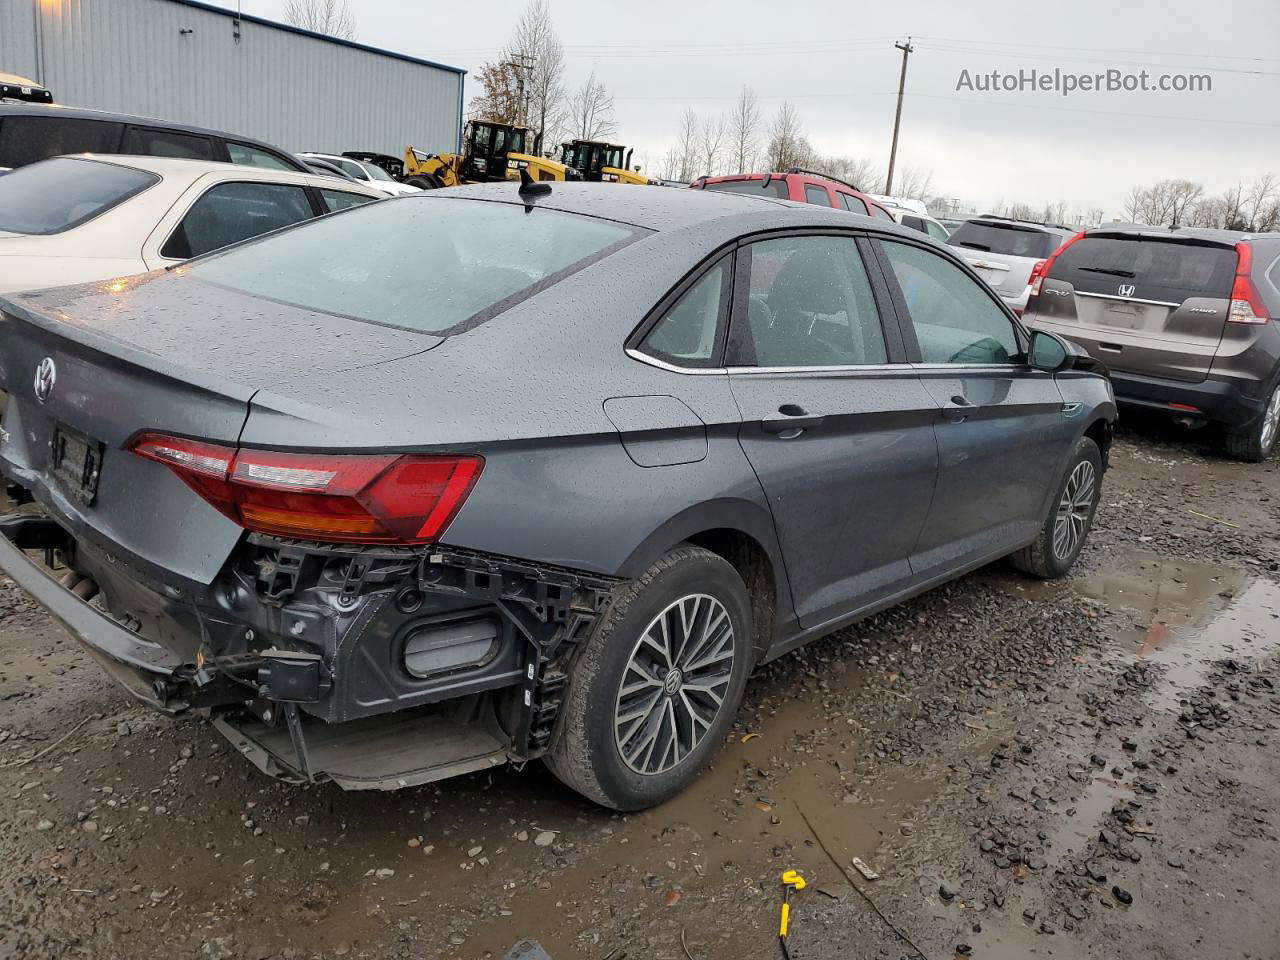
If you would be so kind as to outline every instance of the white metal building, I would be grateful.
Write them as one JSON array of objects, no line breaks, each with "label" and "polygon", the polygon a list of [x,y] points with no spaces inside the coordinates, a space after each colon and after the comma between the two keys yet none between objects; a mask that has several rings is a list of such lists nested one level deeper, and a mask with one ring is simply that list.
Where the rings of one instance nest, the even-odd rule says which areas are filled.
[{"label": "white metal building", "polygon": [[254,137],[292,151],[372,150],[399,156],[408,145],[436,153],[458,149],[461,134],[464,70],[325,36],[193,0],[0,0],[0,71],[19,74],[51,88],[58,103],[166,119]]}]

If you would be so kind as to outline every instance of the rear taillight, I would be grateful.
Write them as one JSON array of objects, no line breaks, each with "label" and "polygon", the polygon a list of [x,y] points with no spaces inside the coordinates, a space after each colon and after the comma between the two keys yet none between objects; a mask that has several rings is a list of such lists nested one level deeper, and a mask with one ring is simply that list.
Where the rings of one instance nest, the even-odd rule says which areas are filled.
[{"label": "rear taillight", "polygon": [[195,492],[230,519],[249,530],[279,536],[332,542],[409,544],[433,541],[443,533],[469,494],[482,469],[484,459],[474,456],[303,454],[241,449],[157,434],[143,434],[130,443],[131,452],[167,466]]},{"label": "rear taillight", "polygon": [[1038,296],[1040,293],[1046,267],[1048,260],[1039,260],[1033,266],[1028,280],[1029,290],[1029,296]]},{"label": "rear taillight", "polygon": [[1250,324],[1262,324],[1268,322],[1267,311],[1251,278],[1252,249],[1248,243],[1238,243],[1236,247],[1237,257],[1237,268],[1232,288],[1230,305],[1227,318],[1227,322]]},{"label": "rear taillight", "polygon": [[1080,231],[1061,244],[1046,260],[1038,262],[1033,269],[1030,281],[1032,289],[1029,293],[1033,296],[1038,296],[1044,280],[1048,275],[1056,259],[1070,246],[1085,236],[1086,231]]}]

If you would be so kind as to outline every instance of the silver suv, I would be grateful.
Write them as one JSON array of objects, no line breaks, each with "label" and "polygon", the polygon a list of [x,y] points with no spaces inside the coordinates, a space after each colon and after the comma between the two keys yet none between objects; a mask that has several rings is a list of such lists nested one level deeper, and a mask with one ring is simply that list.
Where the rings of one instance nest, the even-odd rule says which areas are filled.
[{"label": "silver suv", "polygon": [[1163,411],[1192,426],[1214,423],[1224,428],[1226,451],[1234,458],[1257,463],[1265,458],[1275,445],[1280,424],[1280,335],[1273,317],[1280,317],[1280,234],[1251,235],[1232,231],[1128,225],[1110,225],[1078,234],[1052,256],[1032,290],[1024,319],[1029,326],[1053,332],[1075,341],[1110,368],[1115,395],[1120,403]]},{"label": "silver suv", "polygon": [[948,241],[1016,314],[1021,315],[1027,304],[1029,286],[1034,268],[1048,258],[1073,232],[1063,226],[1000,218],[984,215],[964,222],[951,233]]}]

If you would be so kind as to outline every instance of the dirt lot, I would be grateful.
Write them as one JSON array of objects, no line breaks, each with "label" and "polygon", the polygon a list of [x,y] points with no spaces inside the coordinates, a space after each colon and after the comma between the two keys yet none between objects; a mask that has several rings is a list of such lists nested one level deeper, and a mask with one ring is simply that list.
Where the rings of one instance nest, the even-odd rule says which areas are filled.
[{"label": "dirt lot", "polygon": [[[794,898],[792,955],[807,958],[1280,957],[1280,657],[1280,460],[1254,467],[1221,460],[1211,448],[1148,424],[1119,437],[1097,526],[1076,575],[1061,583],[1036,584],[998,564],[765,667],[750,685],[737,730],[713,767],[681,798],[640,816],[610,815],[572,796],[539,767],[504,769],[397,794],[345,794],[331,786],[295,789],[266,780],[198,719],[173,722],[134,707],[79,653],[75,643],[9,584],[0,593],[0,957],[374,958],[501,957],[520,937],[535,936],[555,959],[780,958],[776,927],[782,870],[798,867],[811,883]],[[849,867],[855,856],[881,874],[871,882]]]}]

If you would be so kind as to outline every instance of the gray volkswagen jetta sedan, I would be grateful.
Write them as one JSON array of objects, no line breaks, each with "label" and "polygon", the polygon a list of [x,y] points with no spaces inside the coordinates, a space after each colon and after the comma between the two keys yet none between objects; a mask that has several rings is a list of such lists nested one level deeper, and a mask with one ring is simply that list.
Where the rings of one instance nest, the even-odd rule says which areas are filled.
[{"label": "gray volkswagen jetta sedan", "polygon": [[779,200],[693,191],[558,185],[550,193],[495,184],[399,198],[333,215],[164,271],[106,283],[18,294],[1,303],[0,384],[7,393],[0,458],[12,497],[37,504],[0,523],[0,567],[47,608],[132,695],[163,712],[199,711],[262,771],[287,780],[386,790],[538,756],[570,787],[611,808],[642,809],[683,789],[726,739],[752,666],[1002,556],[1040,578],[1064,575],[1079,554],[1098,500],[1116,410],[1105,371],[1078,348],[1048,332],[1030,336],[997,297],[947,248],[896,224]]}]

